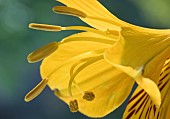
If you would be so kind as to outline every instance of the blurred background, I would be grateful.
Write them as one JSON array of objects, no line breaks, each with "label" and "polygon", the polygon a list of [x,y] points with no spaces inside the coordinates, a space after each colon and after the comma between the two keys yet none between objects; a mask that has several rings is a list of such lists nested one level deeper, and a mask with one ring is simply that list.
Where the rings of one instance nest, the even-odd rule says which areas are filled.
[{"label": "blurred background", "polygon": [[[29,64],[26,59],[27,55],[34,50],[50,42],[55,41],[59,41],[63,38],[75,32],[71,31],[67,31],[61,32],[56,33],[32,30],[27,27],[30,22],[41,23],[54,24],[63,26],[72,25],[87,25],[81,21],[77,18],[69,16],[59,15],[52,12],[52,7],[60,4],[53,0],[0,0],[0,119],[89,119],[89,118],[79,113],[71,113],[67,105],[55,97],[48,87],[43,91],[43,93],[34,100],[29,103],[24,102],[24,96],[41,80],[39,72],[39,67],[40,63]],[[170,28],[170,17],[169,13],[170,9],[170,1],[168,0],[112,0],[99,0],[103,5],[118,17],[124,20],[137,25],[154,28]],[[127,100],[121,107],[107,116],[102,119],[121,119],[123,113],[127,102]]]}]

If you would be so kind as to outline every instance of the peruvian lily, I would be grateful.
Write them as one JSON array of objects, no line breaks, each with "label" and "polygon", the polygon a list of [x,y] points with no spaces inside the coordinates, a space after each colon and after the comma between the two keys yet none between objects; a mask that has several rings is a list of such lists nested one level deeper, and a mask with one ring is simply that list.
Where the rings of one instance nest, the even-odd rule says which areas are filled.
[{"label": "peruvian lily", "polygon": [[[90,117],[102,117],[108,114],[120,106],[126,99],[131,91],[132,87],[135,82],[139,85],[140,89],[147,95],[152,102],[155,108],[159,110],[161,103],[161,94],[157,84],[159,80],[159,76],[166,60],[170,57],[170,30],[159,30],[140,27],[124,22],[113,15],[108,11],[96,0],[58,0],[67,6],[57,6],[53,8],[53,11],[57,13],[71,15],[78,17],[89,25],[93,27],[93,28],[81,26],[72,26],[64,27],[51,25],[30,23],[29,27],[34,29],[50,31],[75,30],[85,31],[65,38],[59,42],[53,42],[35,51],[28,56],[28,61],[32,63],[43,60],[40,69],[42,80],[35,88],[26,95],[25,101],[30,101],[40,94],[47,84],[54,92],[56,96],[68,104],[72,112],[80,111],[82,113]],[[162,99],[169,105],[168,99]],[[131,116],[135,111],[132,110],[129,115]]]}]

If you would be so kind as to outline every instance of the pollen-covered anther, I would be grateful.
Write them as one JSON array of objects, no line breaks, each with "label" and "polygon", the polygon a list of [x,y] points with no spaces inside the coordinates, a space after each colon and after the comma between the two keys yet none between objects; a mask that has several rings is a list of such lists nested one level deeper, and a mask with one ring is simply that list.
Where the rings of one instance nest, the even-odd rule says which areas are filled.
[{"label": "pollen-covered anther", "polygon": [[52,42],[36,50],[28,55],[27,59],[29,63],[34,63],[39,61],[45,58],[54,52],[58,49],[58,43],[56,42]]},{"label": "pollen-covered anther", "polygon": [[43,90],[46,86],[48,82],[48,78],[43,79],[35,88],[34,88],[26,95],[24,100],[27,102],[31,101],[32,100],[38,96]]},{"label": "pollen-covered anther", "polygon": [[29,28],[38,30],[51,31],[61,31],[62,29],[62,27],[60,26],[50,25],[44,24],[30,23],[29,26]]},{"label": "pollen-covered anther", "polygon": [[71,112],[77,112],[79,108],[78,105],[78,103],[76,99],[72,100],[69,102],[69,107]]},{"label": "pollen-covered anther", "polygon": [[83,99],[84,99],[88,101],[93,101],[95,97],[94,93],[90,91],[85,91],[84,94]]},{"label": "pollen-covered anther", "polygon": [[70,15],[78,17],[86,18],[88,16],[83,12],[74,8],[69,7],[65,6],[55,6],[55,8],[54,6],[52,10],[57,13],[62,14]]}]

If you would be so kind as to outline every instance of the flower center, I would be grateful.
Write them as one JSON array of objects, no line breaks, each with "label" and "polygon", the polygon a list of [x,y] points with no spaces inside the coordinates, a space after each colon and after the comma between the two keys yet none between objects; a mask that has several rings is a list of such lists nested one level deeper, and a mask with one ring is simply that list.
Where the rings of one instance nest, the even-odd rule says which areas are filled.
[{"label": "flower center", "polygon": [[[103,59],[103,55],[102,54],[104,50],[105,49],[100,49],[102,50],[92,51],[87,53],[90,54],[88,57],[81,59],[73,64],[70,69],[70,79],[68,85],[68,90],[70,101],[69,105],[70,111],[74,112],[78,111],[78,102],[74,97],[72,93],[72,84],[76,85],[75,86],[80,92],[83,95],[82,98],[87,101],[93,101],[95,97],[95,94],[93,92],[89,91],[83,91],[81,87],[76,83],[75,79],[78,74],[81,73],[82,70],[98,61],[102,60]],[[46,86],[51,77],[58,69],[59,68],[56,68],[44,79],[34,88],[25,96],[25,101],[28,102],[32,100],[39,95]],[[59,90],[55,90],[55,94],[57,95],[61,95]]]}]

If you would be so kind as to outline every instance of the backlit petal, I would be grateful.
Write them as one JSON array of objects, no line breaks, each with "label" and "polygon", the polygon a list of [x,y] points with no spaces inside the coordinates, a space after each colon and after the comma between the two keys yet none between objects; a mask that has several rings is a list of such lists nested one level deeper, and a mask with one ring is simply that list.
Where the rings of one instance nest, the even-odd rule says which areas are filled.
[{"label": "backlit petal", "polygon": [[112,62],[126,66],[130,66],[133,68],[137,68],[142,66],[151,60],[168,47],[170,47],[170,37],[169,32],[156,32],[150,33],[139,28],[135,28],[123,27],[121,33],[120,40],[111,47],[113,48],[108,49],[105,53],[105,57]]},{"label": "backlit petal", "polygon": [[[75,56],[79,55],[83,53],[92,51],[102,49],[104,49],[111,46],[111,45],[103,43],[87,41],[90,39],[94,39],[97,40],[97,38],[104,40],[107,38],[93,33],[84,32],[73,35],[69,36],[62,40],[62,42],[72,40],[71,42],[67,42],[59,45],[58,49],[51,55],[43,61],[43,65],[44,64],[47,62],[56,65],[51,66],[45,65],[47,67],[43,67],[49,69],[45,72],[41,72],[42,76],[44,77],[51,73],[51,71],[58,67],[71,58]],[[75,40],[80,38],[85,40],[83,41],[76,41],[78,40]]]},{"label": "backlit petal", "polygon": [[[123,71],[135,79],[138,84],[149,94],[152,99],[153,102],[159,107],[161,99],[160,98],[160,94],[158,89],[155,83],[151,81],[156,77],[151,76],[151,65],[152,63],[152,67],[160,61],[165,61],[169,55],[168,55],[170,50],[169,45],[170,47],[170,38],[165,34],[162,35],[155,33],[150,34],[146,32],[139,32],[140,29],[137,29],[123,28],[122,32],[122,36],[120,36],[120,41],[119,41],[113,45],[113,47],[105,51],[105,59],[119,69]],[[142,70],[139,76],[137,69],[140,69],[138,68],[142,68]],[[163,64],[159,64],[159,70]],[[156,69],[158,70],[158,75],[160,72],[160,70],[159,71],[157,67]],[[146,72],[143,74],[143,70],[144,72],[146,67]],[[158,92],[154,94],[154,90]],[[152,60],[155,59],[153,64]],[[147,63],[151,63],[149,64],[147,66]],[[138,38],[140,39],[135,39]]]},{"label": "backlit petal", "polygon": [[151,80],[142,76],[142,69],[133,69],[130,67],[123,66],[111,63],[114,67],[121,71],[122,71],[131,77],[136,81],[138,85],[144,89],[151,98],[155,104],[155,105],[159,107],[161,103],[161,97],[160,92],[156,84]]},{"label": "backlit petal", "polygon": [[[79,106],[79,111],[88,116],[93,117],[102,117],[111,112],[120,106],[127,97],[129,94],[134,83],[134,80],[124,73],[114,68],[111,64],[107,63],[104,59],[101,60],[96,62],[83,69],[77,76],[75,80],[80,87],[84,91],[88,90],[92,91],[95,95],[95,99],[92,101],[87,101],[83,99],[83,96],[77,88],[73,85],[72,87],[73,97],[78,100]],[[48,85],[53,89],[58,88],[60,92],[56,95],[63,100],[68,104],[70,100],[70,98],[68,92],[68,87],[67,89],[69,78],[70,80],[70,69],[72,65],[81,59],[93,56],[95,56],[94,54],[86,53],[85,53],[78,56],[74,57],[57,69],[53,76],[49,77],[49,81]],[[56,65],[56,63],[52,64],[50,59],[46,58],[41,67],[41,73],[44,77],[44,73],[51,69],[46,67],[52,67]],[[122,85],[122,84],[126,84],[127,85]]]}]

